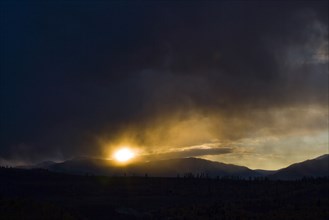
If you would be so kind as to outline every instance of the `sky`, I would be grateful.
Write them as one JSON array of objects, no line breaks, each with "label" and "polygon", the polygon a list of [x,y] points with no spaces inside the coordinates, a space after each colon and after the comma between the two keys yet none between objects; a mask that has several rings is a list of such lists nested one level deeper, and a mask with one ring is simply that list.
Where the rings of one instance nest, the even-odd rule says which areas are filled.
[{"label": "sky", "polygon": [[197,157],[260,169],[278,169],[294,163],[319,156],[328,152],[328,1],[309,1],[69,1],[1,1],[0,6],[0,63],[0,134],[0,164],[23,164],[51,160],[59,161],[81,156],[110,158],[114,150],[124,146],[132,147],[143,160],[185,157]]}]

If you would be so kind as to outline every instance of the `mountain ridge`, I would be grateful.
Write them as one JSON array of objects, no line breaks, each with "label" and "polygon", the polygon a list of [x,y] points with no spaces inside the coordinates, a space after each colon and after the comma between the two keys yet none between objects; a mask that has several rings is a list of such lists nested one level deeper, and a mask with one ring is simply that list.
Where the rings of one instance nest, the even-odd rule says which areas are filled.
[{"label": "mountain ridge", "polygon": [[191,157],[187,158],[178,158],[141,162],[137,162],[121,166],[115,163],[114,161],[97,158],[83,157],[79,157],[57,163],[52,161],[47,161],[39,163],[34,166],[19,167],[28,169],[41,168],[47,169],[51,171],[83,175],[87,174],[94,175],[119,176],[143,176],[162,177],[193,176],[200,176],[213,178],[231,176],[238,176],[243,178],[254,177],[267,177],[270,179],[279,179],[288,180],[299,179],[307,176],[312,177],[317,177],[328,176],[329,170],[329,154],[325,154],[315,158],[292,164],[284,168],[277,170],[271,170],[251,169],[245,166],[230,164],[198,158]]},{"label": "mountain ridge", "polygon": [[271,179],[278,179],[287,180],[300,179],[304,177],[316,177],[329,176],[329,154],[325,154],[318,157],[289,165],[288,167],[280,169],[276,172],[274,174],[267,176]]}]

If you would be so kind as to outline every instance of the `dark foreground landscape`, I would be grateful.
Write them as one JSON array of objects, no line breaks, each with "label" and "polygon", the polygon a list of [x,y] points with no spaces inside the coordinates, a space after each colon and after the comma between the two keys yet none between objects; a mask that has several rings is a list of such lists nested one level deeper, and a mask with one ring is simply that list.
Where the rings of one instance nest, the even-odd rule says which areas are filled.
[{"label": "dark foreground landscape", "polygon": [[292,181],[272,180],[262,177],[256,177],[251,179],[223,178],[196,178],[192,176],[169,178],[139,177],[113,177],[63,174],[40,169],[27,170],[11,168],[0,168],[0,213],[1,219],[232,219],[297,219],[324,220],[329,218],[329,181],[328,177],[318,178],[306,178]]}]

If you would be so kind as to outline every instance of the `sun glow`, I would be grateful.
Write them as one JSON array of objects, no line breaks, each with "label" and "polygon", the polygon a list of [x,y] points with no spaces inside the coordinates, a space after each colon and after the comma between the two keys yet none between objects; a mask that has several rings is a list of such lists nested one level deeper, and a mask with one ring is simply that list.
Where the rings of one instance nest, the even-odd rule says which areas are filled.
[{"label": "sun glow", "polygon": [[131,150],[128,148],[122,148],[120,149],[114,153],[114,158],[119,162],[126,162],[132,159],[135,155],[135,153]]}]

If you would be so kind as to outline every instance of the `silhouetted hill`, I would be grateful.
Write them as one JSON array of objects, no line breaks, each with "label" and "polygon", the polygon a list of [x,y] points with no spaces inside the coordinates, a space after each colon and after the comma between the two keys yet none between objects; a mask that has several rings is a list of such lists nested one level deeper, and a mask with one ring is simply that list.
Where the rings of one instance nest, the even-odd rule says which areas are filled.
[{"label": "silhouetted hill", "polygon": [[104,175],[119,175],[119,167],[115,166],[110,161],[102,159],[98,159],[85,157],[80,157],[78,158],[73,158],[75,159],[65,161],[61,163],[51,164],[53,165],[48,166],[48,169],[52,171],[68,173],[75,174],[83,174]]},{"label": "silhouetted hill", "polygon": [[213,178],[219,176],[232,176],[249,177],[259,176],[259,174],[252,170],[246,167],[223,163],[211,161],[203,159],[195,158],[180,158],[178,159],[171,159],[167,160],[151,161],[146,163],[138,164],[129,168],[129,171],[140,173],[144,172],[152,176],[160,176],[173,177],[178,175],[182,176],[187,175],[192,175],[196,176],[201,175],[205,177],[211,177]]},{"label": "silhouetted hill", "polygon": [[127,166],[119,166],[109,160],[85,158],[76,158],[78,159],[69,160],[62,163],[53,164],[47,167],[48,169],[53,171],[77,174],[87,174],[101,175],[120,176],[124,175],[131,176],[143,176],[147,174],[149,176],[162,177],[190,176],[214,177],[221,176],[231,176],[250,177],[259,176],[260,174],[246,167],[228,164],[195,158],[185,158],[162,160],[131,164]]},{"label": "silhouetted hill", "polygon": [[255,171],[261,175],[266,176],[271,175],[277,172],[277,170],[269,170],[255,169],[257,170],[253,170]]},{"label": "silhouetted hill", "polygon": [[246,167],[212,161],[196,158],[182,158],[133,163],[126,166],[120,166],[113,161],[109,160],[91,158],[87,157],[81,157],[59,163],[48,161],[31,166],[19,167],[29,169],[42,168],[58,172],[83,175],[87,174],[92,175],[123,176],[144,176],[146,175],[156,177],[182,177],[186,176],[191,177],[208,177],[212,178],[221,177],[227,177],[238,176],[243,178],[254,177],[268,177],[271,179],[277,179],[288,180],[299,179],[305,177],[319,177],[328,176],[329,170],[329,155],[327,154],[314,159],[294,164],[279,170],[252,170]]},{"label": "silhouetted hill", "polygon": [[34,166],[36,168],[47,168],[52,165],[57,163],[53,161],[45,161],[40,163],[39,163]]},{"label": "silhouetted hill", "polygon": [[326,154],[311,160],[307,160],[302,162],[293,164],[285,168],[278,170],[275,174],[271,175],[269,175],[269,178],[274,179],[290,180],[295,179],[299,179],[305,177],[318,177],[329,176],[329,155],[327,154]]},{"label": "silhouetted hill", "polygon": [[28,169],[47,169],[52,165],[56,164],[56,162],[52,161],[43,161],[43,162],[35,164],[36,165],[24,165],[18,166],[15,168]]}]

